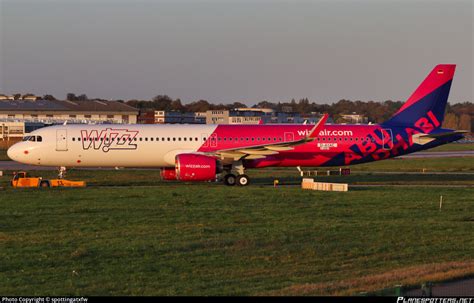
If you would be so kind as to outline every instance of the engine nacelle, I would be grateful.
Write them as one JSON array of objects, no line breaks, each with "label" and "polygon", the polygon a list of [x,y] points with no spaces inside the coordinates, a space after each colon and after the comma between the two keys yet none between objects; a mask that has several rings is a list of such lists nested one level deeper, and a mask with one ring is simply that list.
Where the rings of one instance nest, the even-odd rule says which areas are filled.
[{"label": "engine nacelle", "polygon": [[215,180],[217,174],[222,171],[222,167],[220,163],[216,158],[208,156],[196,154],[180,154],[175,157],[176,169],[176,176],[178,180],[185,181],[208,181]]},{"label": "engine nacelle", "polygon": [[177,180],[176,170],[174,167],[170,168],[171,167],[161,168],[161,173],[160,173],[163,180]]}]

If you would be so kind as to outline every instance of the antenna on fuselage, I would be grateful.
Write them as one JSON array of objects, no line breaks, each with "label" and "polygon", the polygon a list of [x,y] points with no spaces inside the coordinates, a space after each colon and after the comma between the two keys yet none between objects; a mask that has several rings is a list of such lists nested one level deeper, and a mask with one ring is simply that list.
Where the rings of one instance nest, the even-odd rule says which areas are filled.
[{"label": "antenna on fuselage", "polygon": [[63,125],[67,125],[67,120],[65,120],[65,123],[64,121]]}]

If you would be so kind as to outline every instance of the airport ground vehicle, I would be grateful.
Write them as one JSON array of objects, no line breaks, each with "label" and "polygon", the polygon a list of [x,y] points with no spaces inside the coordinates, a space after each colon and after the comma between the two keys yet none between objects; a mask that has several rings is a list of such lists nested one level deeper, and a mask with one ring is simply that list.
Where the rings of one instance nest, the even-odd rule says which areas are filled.
[{"label": "airport ground vehicle", "polygon": [[41,188],[52,187],[85,187],[86,183],[83,181],[74,181],[62,179],[44,179],[41,177],[28,177],[27,172],[21,171],[23,172],[14,173],[11,183],[12,187],[17,188],[22,188],[37,187]]}]

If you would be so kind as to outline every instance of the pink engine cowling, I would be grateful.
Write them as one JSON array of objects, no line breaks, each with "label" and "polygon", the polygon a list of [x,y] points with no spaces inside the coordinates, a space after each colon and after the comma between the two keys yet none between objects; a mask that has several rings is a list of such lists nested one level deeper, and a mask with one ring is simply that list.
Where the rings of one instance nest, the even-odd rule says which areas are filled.
[{"label": "pink engine cowling", "polygon": [[216,158],[208,156],[195,154],[181,154],[176,156],[176,179],[183,181],[208,181],[215,180],[217,174],[221,172],[222,168],[220,164]]},{"label": "pink engine cowling", "polygon": [[176,168],[165,167],[167,168],[161,168],[161,176],[163,180],[175,180],[177,179],[176,172]]}]

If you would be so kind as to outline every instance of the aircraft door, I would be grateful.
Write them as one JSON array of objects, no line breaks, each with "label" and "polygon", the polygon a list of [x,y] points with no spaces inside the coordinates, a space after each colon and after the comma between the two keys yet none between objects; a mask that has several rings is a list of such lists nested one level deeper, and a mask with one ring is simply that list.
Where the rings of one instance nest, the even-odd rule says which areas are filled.
[{"label": "aircraft door", "polygon": [[218,139],[217,138],[217,133],[216,135],[215,133],[211,135],[210,138],[210,147],[217,147],[217,143]]},{"label": "aircraft door", "polygon": [[393,137],[392,130],[390,129],[384,129],[382,130],[383,138],[383,149],[387,150],[391,150],[393,147]]},{"label": "aircraft door", "polygon": [[56,151],[66,151],[68,150],[67,143],[67,130],[65,129],[60,129],[56,131]]}]

